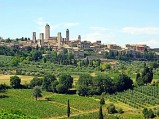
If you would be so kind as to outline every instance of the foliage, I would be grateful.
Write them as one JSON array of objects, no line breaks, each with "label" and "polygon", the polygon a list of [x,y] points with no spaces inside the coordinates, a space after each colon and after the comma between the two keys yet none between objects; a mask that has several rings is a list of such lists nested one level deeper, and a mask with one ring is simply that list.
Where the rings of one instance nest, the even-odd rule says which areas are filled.
[{"label": "foliage", "polygon": [[110,70],[111,68],[110,64],[104,63],[102,64],[100,64],[100,69],[101,71]]},{"label": "foliage", "polygon": [[36,86],[41,86],[43,81],[41,78],[35,77],[30,81],[30,87],[32,88]]},{"label": "foliage", "polygon": [[72,88],[73,81],[73,77],[72,79],[71,75],[66,74],[62,74],[59,78],[59,83],[64,85],[67,89]]},{"label": "foliage", "polygon": [[86,95],[90,95],[90,89],[89,85],[93,84],[92,83],[92,78],[94,78],[87,74],[81,74],[79,77],[79,79],[77,83],[77,87],[78,95],[85,96]]},{"label": "foliage", "polygon": [[108,112],[109,114],[113,114],[117,112],[114,104],[109,104],[107,107]]},{"label": "foliage", "polygon": [[57,92],[56,87],[56,86],[60,83],[56,80],[52,82],[51,85],[52,92]]},{"label": "foliage", "polygon": [[129,89],[132,89],[133,85],[133,82],[127,75],[123,74],[119,74],[119,75],[114,81],[113,79],[115,86],[114,84],[115,88],[116,91],[121,91]]},{"label": "foliage", "polygon": [[6,84],[0,84],[0,93],[5,92],[8,87]]},{"label": "foliage", "polygon": [[69,119],[70,115],[70,107],[69,100],[68,101],[67,112],[67,116]]},{"label": "foliage", "polygon": [[133,86],[133,82],[127,75],[123,74],[119,74],[116,78],[112,80],[111,78],[106,75],[102,74],[98,75],[95,77],[91,77],[90,75],[86,74],[84,75],[80,75],[79,79],[77,83],[77,88],[78,94],[83,96],[88,95],[98,95],[102,94],[102,92],[110,93],[111,94],[115,92],[123,91],[124,90],[131,89]]},{"label": "foliage", "polygon": [[147,67],[148,66],[145,66],[143,71],[142,74],[143,81],[145,84],[150,83],[151,83],[151,82],[153,78],[153,73],[152,69]]},{"label": "foliage", "polygon": [[103,105],[105,104],[105,101],[103,97],[100,99],[100,104]]},{"label": "foliage", "polygon": [[0,119],[38,119],[38,118],[30,116],[24,115],[26,114],[21,114],[20,112],[20,115],[18,111],[18,113],[16,112],[10,112],[4,111],[0,113]]},{"label": "foliage", "polygon": [[57,85],[56,86],[56,90],[57,92],[62,94],[66,94],[68,91],[67,87],[63,84],[59,84]]},{"label": "foliage", "polygon": [[[142,72],[141,77],[139,73],[137,73],[136,79],[136,83],[140,86],[146,84],[151,83],[153,78],[153,69],[148,67],[148,65],[147,67],[145,62],[144,64],[144,68]],[[150,65],[151,65],[151,64],[150,63]]]},{"label": "foliage", "polygon": [[11,87],[16,88],[21,88],[21,84],[19,83],[21,83],[21,79],[17,76],[11,76],[10,79],[10,83]]},{"label": "foliage", "polygon": [[149,109],[149,110],[146,108],[144,108],[142,112],[144,116],[146,119],[151,118],[153,118],[155,116],[153,111],[151,110],[153,109]]},{"label": "foliage", "polygon": [[42,96],[41,92],[42,94],[41,87],[39,86],[35,86],[33,89],[33,95],[36,99],[36,101],[38,97],[42,97]]},{"label": "foliage", "polygon": [[42,85],[43,89],[45,89],[47,91],[52,91],[51,87],[51,83],[55,81],[56,80],[57,80],[55,76],[53,75],[45,75],[43,81]]}]

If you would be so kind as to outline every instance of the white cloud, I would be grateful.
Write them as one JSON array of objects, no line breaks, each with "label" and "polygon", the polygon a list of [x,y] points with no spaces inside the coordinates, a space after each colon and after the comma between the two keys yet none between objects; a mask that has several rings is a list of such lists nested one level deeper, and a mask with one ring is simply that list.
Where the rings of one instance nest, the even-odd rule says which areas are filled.
[{"label": "white cloud", "polygon": [[64,26],[66,27],[70,27],[79,25],[79,23],[77,22],[68,22],[70,23],[65,23]]},{"label": "white cloud", "polygon": [[89,27],[90,31],[87,33],[82,35],[82,40],[86,40],[89,41],[94,42],[98,40],[102,41],[102,43],[110,43],[110,39],[114,39],[114,35],[113,32],[110,31],[110,29],[103,27],[91,26],[93,27]]},{"label": "white cloud", "polygon": [[92,30],[101,31],[105,31],[110,30],[104,27],[93,27],[95,26],[89,28]]},{"label": "white cloud", "polygon": [[82,35],[82,40],[84,40],[94,42],[98,40],[101,40],[103,44],[104,43],[110,43],[110,39],[112,39],[114,37],[112,33],[111,32],[107,33],[100,32],[96,31],[92,32],[90,32],[86,34]]},{"label": "white cloud", "polygon": [[159,38],[158,40],[156,39],[152,39],[150,40],[139,42],[139,44],[145,44],[149,46],[151,46],[151,48],[158,48],[159,46]]},{"label": "white cloud", "polygon": [[155,34],[159,34],[159,27],[124,27],[124,29],[123,27],[121,31],[125,33],[129,33],[133,35],[144,34],[153,34],[153,35]]},{"label": "white cloud", "polygon": [[44,26],[47,25],[45,24],[49,22],[43,21],[45,20],[41,17],[38,18],[33,21],[38,25],[38,28],[39,32],[44,32]]}]

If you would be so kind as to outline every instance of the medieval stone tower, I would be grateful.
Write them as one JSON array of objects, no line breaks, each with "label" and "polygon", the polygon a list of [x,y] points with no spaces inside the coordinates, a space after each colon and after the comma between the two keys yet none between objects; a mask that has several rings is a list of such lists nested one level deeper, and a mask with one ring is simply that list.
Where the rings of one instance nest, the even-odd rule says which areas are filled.
[{"label": "medieval stone tower", "polygon": [[58,32],[57,37],[58,46],[59,50],[61,47],[61,43],[62,39],[61,32]]},{"label": "medieval stone tower", "polygon": [[81,43],[81,37],[82,36],[78,35],[78,39]]},{"label": "medieval stone tower", "polygon": [[33,38],[32,39],[35,44],[36,42],[36,32],[33,32]]},{"label": "medieval stone tower", "polygon": [[44,33],[40,33],[40,43],[41,47],[44,47]]},{"label": "medieval stone tower", "polygon": [[66,29],[66,45],[69,41],[69,29]]},{"label": "medieval stone tower", "polygon": [[50,37],[50,26],[47,24],[46,23],[45,30],[45,39],[49,39]]}]

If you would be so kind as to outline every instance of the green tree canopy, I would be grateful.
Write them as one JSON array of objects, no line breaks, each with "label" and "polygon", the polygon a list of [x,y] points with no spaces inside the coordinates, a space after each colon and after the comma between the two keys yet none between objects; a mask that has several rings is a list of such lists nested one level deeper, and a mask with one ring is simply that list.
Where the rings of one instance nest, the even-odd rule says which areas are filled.
[{"label": "green tree canopy", "polygon": [[43,89],[45,89],[47,91],[52,91],[51,84],[53,82],[56,80],[57,80],[55,76],[53,75],[45,75],[43,81],[42,85]]},{"label": "green tree canopy", "polygon": [[17,76],[11,76],[10,79],[10,83],[11,87],[16,88],[21,88],[21,79]]},{"label": "green tree canopy", "polygon": [[43,79],[42,78],[34,77],[30,82],[30,87],[32,88],[36,86],[41,86],[43,81]]},{"label": "green tree canopy", "polygon": [[37,101],[37,98],[42,96],[41,92],[42,94],[41,87],[39,86],[35,86],[33,89],[33,95],[36,99]]},{"label": "green tree canopy", "polygon": [[71,75],[65,74],[61,74],[63,75],[60,75],[59,79],[59,83],[64,85],[67,89],[72,88],[73,81],[73,77],[72,79]]}]

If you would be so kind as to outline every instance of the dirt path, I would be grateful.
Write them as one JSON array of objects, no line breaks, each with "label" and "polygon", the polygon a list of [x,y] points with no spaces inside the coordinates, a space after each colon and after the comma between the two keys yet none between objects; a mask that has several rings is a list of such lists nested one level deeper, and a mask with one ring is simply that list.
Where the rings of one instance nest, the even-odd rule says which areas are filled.
[{"label": "dirt path", "polygon": [[[69,105],[61,103],[54,101],[49,101],[50,103],[54,103],[67,107]],[[79,112],[80,113],[84,112],[82,111],[72,107],[70,107],[70,108]]]}]

